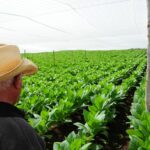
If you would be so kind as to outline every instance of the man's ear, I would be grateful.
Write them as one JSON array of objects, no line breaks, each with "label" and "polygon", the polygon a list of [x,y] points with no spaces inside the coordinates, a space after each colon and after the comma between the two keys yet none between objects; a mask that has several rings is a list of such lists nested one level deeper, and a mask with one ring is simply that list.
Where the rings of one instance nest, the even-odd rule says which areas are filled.
[{"label": "man's ear", "polygon": [[13,84],[16,89],[20,89],[22,86],[22,84],[21,75],[18,75],[14,77],[14,81]]}]

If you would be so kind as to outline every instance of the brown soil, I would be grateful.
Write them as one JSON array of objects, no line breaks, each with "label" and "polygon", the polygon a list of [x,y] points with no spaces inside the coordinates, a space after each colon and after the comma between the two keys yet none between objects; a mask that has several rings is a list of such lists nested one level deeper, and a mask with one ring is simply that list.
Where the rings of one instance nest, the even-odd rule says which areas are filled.
[{"label": "brown soil", "polygon": [[133,95],[136,89],[137,88],[132,88],[134,89],[130,90],[129,94],[125,100],[124,99],[124,103],[120,103],[120,104],[116,106],[117,114],[116,118],[114,119],[112,123],[108,124],[108,130],[109,134],[108,141],[108,145],[107,143],[104,147],[105,150],[128,150],[128,146],[129,140],[128,133],[127,135],[126,130],[130,128],[129,120],[128,117],[130,114],[130,109],[133,98]]},{"label": "brown soil", "polygon": [[46,143],[47,150],[52,150],[53,148],[53,143],[57,141],[58,142],[59,142],[63,141],[68,134],[73,131],[77,132],[77,126],[74,125],[74,123],[78,122],[83,123],[84,121],[83,114],[82,116],[83,110],[78,110],[77,112],[73,113],[70,117],[72,121],[73,122],[67,123],[66,123],[58,125],[57,124],[52,126],[51,127],[48,132],[47,135],[52,135],[52,137],[50,139],[48,138],[45,139]]},{"label": "brown soil", "polygon": [[53,148],[53,147],[54,142],[59,142],[63,141],[68,134],[73,131],[77,131],[77,127],[74,125],[71,124],[73,123],[65,123],[61,125],[53,125],[49,131],[48,131],[47,135],[51,135],[53,136],[49,139],[50,138],[45,138],[46,146],[47,150],[52,150]]}]

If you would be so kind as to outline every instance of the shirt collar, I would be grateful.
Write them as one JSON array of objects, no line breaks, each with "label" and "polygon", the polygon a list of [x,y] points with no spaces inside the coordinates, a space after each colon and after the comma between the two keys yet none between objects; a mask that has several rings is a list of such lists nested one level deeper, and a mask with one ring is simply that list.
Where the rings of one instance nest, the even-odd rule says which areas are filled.
[{"label": "shirt collar", "polygon": [[21,110],[14,106],[8,103],[2,102],[0,102],[0,117],[19,117],[24,118],[25,117],[25,113]]}]

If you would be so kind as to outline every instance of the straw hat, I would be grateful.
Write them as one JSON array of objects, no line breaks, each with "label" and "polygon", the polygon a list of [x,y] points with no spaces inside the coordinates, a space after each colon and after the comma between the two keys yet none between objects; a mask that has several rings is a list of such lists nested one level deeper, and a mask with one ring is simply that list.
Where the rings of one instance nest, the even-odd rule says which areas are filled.
[{"label": "straw hat", "polygon": [[20,53],[19,49],[18,47],[14,45],[10,45],[0,44],[0,81],[2,81],[10,79],[14,77],[19,74],[25,75],[29,75],[33,74],[37,72],[37,67],[34,63],[27,59],[22,59]]}]

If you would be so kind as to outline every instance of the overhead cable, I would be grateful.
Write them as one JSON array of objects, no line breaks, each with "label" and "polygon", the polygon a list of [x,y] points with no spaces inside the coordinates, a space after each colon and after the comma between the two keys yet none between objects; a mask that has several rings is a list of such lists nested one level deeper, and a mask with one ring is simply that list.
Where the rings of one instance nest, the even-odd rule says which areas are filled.
[{"label": "overhead cable", "polygon": [[[116,4],[123,3],[131,1],[132,0],[117,0],[119,1],[115,1],[100,3],[87,5],[78,7],[74,7],[72,8],[72,6],[70,7],[67,2],[66,6],[67,4],[69,7],[73,9],[76,10],[80,10],[88,8],[97,7],[101,6],[110,5]],[[63,9],[65,10],[55,11],[54,12],[58,13],[70,11],[70,9]],[[42,15],[39,14],[38,16],[46,15],[52,13],[53,14],[55,14],[51,12],[48,12],[44,13],[40,14]],[[64,2],[60,1],[58,2],[62,2],[60,3],[65,4]]]},{"label": "overhead cable", "polygon": [[1,29],[8,31],[14,31],[14,30],[4,27],[0,26],[0,30]]},{"label": "overhead cable", "polygon": [[0,14],[5,15],[13,16],[23,18],[31,21],[35,23],[43,26],[52,30],[56,30],[56,31],[68,34],[71,34],[69,33],[68,32],[57,28],[43,23],[30,17],[22,15],[12,13],[0,12]]},{"label": "overhead cable", "polygon": [[78,12],[76,8],[71,5],[70,3],[64,2],[58,0],[54,0],[57,2],[67,6],[70,8],[72,9],[70,10],[73,10],[77,15],[83,19],[91,26],[95,29],[97,28],[92,24],[83,16]]},{"label": "overhead cable", "polygon": [[[52,37],[47,36],[45,36],[41,35],[43,36],[36,34],[35,34],[24,32],[21,31],[21,33],[25,34],[29,36],[36,37],[37,38],[38,37],[43,38],[47,38],[48,39]],[[16,32],[14,33],[18,32],[18,30],[12,29],[11,29],[7,27],[0,26],[0,29],[12,32]]]}]

